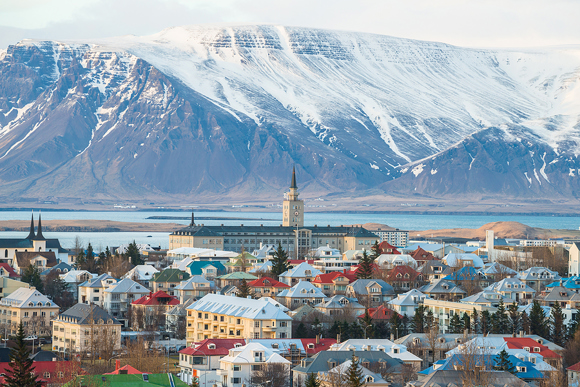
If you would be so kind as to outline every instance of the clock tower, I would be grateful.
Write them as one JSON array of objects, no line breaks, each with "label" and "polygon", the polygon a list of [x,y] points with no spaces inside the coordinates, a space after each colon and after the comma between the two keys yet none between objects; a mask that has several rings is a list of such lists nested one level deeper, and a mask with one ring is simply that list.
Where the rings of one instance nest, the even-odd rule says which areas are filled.
[{"label": "clock tower", "polygon": [[283,226],[298,227],[304,227],[304,204],[302,200],[298,199],[299,194],[296,182],[295,168],[293,167],[292,177],[291,181],[290,190],[285,195],[283,203]]}]

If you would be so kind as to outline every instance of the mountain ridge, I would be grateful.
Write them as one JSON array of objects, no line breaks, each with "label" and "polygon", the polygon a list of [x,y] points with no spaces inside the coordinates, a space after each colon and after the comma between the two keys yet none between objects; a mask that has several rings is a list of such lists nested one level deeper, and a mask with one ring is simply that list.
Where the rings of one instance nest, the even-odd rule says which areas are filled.
[{"label": "mountain ridge", "polygon": [[[566,168],[576,170],[579,145],[580,48],[525,49],[518,51],[463,48],[446,44],[360,33],[262,25],[230,27],[174,27],[146,37],[129,36],[84,42],[24,41],[9,47],[0,64],[0,196],[7,198],[22,190],[26,198],[130,199],[142,197],[181,201],[193,194],[202,198],[237,196],[277,198],[287,185],[287,171],[296,163],[304,192],[311,195],[382,190],[396,195],[455,196],[468,197],[482,188],[475,183],[479,178],[498,181],[497,187],[486,191],[504,197],[576,197],[577,175],[565,177]],[[482,161],[453,162],[454,148],[494,143],[492,133],[503,138],[495,143],[498,152],[481,152]],[[527,160],[516,168],[498,168],[513,150],[510,146],[515,135],[530,141],[536,154],[515,153]],[[450,188],[460,169],[471,178],[463,189]],[[445,180],[442,173],[411,173],[425,161],[433,171],[450,171]],[[544,177],[537,166],[539,149],[549,155]]]}]

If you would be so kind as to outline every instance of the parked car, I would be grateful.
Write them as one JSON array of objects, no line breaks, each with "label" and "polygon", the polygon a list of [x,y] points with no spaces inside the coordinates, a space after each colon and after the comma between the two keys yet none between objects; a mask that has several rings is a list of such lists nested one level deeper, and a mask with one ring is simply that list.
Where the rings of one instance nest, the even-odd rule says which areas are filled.
[{"label": "parked car", "polygon": [[28,341],[38,340],[38,336],[34,335],[30,335],[23,339],[23,340]]}]

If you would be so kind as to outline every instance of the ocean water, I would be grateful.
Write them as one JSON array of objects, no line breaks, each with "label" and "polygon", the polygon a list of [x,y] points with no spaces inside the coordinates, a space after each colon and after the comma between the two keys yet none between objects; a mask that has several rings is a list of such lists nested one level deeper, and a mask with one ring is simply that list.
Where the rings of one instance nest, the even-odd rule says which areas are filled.
[{"label": "ocean water", "polygon": [[[534,216],[519,215],[515,216],[497,215],[428,215],[329,213],[311,213],[305,212],[305,224],[322,226],[329,225],[333,226],[360,223],[380,223],[404,230],[439,229],[448,228],[478,228],[489,222],[502,221],[515,221],[534,227],[557,229],[571,229],[578,230],[580,226],[580,217]],[[59,239],[64,248],[72,247],[77,236],[87,245],[89,241],[96,249],[128,243],[134,240],[138,243],[146,243],[163,248],[168,248],[168,233],[142,232],[120,232],[116,233],[102,232],[44,232],[46,237]],[[42,215],[43,220],[74,220],[91,219],[133,222],[156,223],[179,223],[185,225],[189,224],[190,220],[160,219],[147,219],[152,216],[191,217],[190,211],[44,211]],[[196,222],[208,225],[260,225],[279,225],[282,221],[281,212],[255,212],[217,211],[215,212],[195,212]],[[0,220],[29,220],[31,213],[27,211],[0,211]],[[12,238],[25,237],[28,232],[0,232],[0,238]],[[243,220],[220,219],[212,220],[202,220],[201,217],[215,217],[243,218]],[[39,214],[35,213],[36,220]]]}]

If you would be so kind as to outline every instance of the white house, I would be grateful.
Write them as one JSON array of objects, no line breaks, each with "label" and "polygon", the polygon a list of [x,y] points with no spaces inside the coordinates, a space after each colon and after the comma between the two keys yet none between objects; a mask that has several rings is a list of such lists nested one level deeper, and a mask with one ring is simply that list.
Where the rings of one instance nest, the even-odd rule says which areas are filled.
[{"label": "white house", "polygon": [[386,339],[351,339],[341,343],[333,344],[328,351],[381,351],[387,354],[391,357],[402,361],[406,364],[412,365],[416,370],[420,370],[422,361],[422,359],[408,351],[406,346],[402,344],[396,344],[390,340]]},{"label": "white house", "polygon": [[239,347],[235,347],[229,350],[229,354],[220,360],[220,369],[216,372],[221,378],[223,386],[240,387],[244,384],[247,386],[253,386],[253,373],[263,367],[267,367],[271,364],[279,364],[283,366],[288,378],[290,378],[290,372],[291,362],[282,357],[271,348],[269,348],[259,343],[251,342],[249,344]]},{"label": "white house", "polygon": [[149,288],[149,282],[153,278],[154,274],[160,272],[156,268],[150,265],[137,265],[132,269],[122,276],[121,279],[128,278],[132,279],[132,280],[140,283]]},{"label": "white house", "polygon": [[417,264],[416,260],[407,254],[382,254],[377,258],[376,262],[379,266],[384,267],[388,269],[392,269],[396,266],[406,265],[413,268],[417,268]]},{"label": "white house", "polygon": [[404,315],[410,318],[414,316],[415,311],[420,304],[422,304],[425,299],[429,299],[429,297],[416,289],[413,289],[405,293],[397,295],[397,297],[389,301],[388,302],[389,307],[401,315]]},{"label": "white house", "polygon": [[322,272],[306,262],[303,262],[291,269],[290,269],[283,273],[279,277],[279,281],[284,283],[290,286],[297,284],[301,280],[310,282],[319,274],[323,274]]},{"label": "white house", "polygon": [[103,308],[110,314],[121,322],[121,319],[126,318],[125,313],[126,315],[128,305],[134,301],[150,293],[150,290],[142,285],[134,281],[129,278],[125,278],[108,288],[104,290],[104,297]]},{"label": "white house", "polygon": [[580,243],[576,242],[577,243],[573,243],[570,249],[569,254],[569,270],[568,275],[571,276],[580,276]]},{"label": "white house", "polygon": [[104,291],[111,286],[119,281],[118,280],[105,273],[97,277],[92,278],[83,283],[78,286],[78,302],[88,304],[96,304],[102,308],[104,304]]}]

